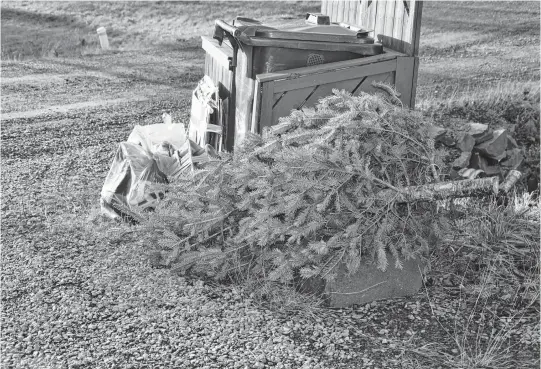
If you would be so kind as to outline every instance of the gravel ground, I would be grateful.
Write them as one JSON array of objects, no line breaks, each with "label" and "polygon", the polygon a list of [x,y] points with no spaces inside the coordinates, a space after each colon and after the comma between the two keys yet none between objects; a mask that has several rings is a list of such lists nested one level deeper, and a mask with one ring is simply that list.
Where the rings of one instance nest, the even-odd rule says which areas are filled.
[{"label": "gravel ground", "polygon": [[[438,279],[427,290],[409,298],[377,302],[352,309],[292,311],[267,308],[240,290],[172,276],[168,270],[151,268],[145,257],[147,246],[119,237],[125,226],[101,224],[95,217],[100,191],[118,142],[126,139],[134,124],[158,123],[163,110],[171,111],[176,120],[186,120],[192,86],[177,84],[173,94],[165,76],[162,85],[120,75],[122,89],[132,89],[149,94],[150,101],[61,113],[45,114],[36,118],[3,120],[1,133],[2,297],[1,363],[3,368],[390,368],[415,368],[429,358],[411,351],[429,344],[442,344],[450,357],[459,357],[453,341],[456,331],[466,327],[469,315],[452,288],[444,289]],[[534,312],[513,322],[513,363],[517,368],[536,367],[525,364],[539,358],[539,315]],[[2,66],[2,72],[14,78],[39,70],[49,73],[85,73],[80,66],[55,68],[54,63],[44,60],[13,63]],[[72,85],[54,83],[47,86],[41,97],[54,102],[58,93],[69,97]],[[28,89],[2,86],[3,101],[14,101]],[[97,65],[112,64],[114,55],[106,55],[91,61]],[[508,323],[502,314],[489,328],[499,329]],[[173,71],[182,61],[178,56],[168,55]]]}]

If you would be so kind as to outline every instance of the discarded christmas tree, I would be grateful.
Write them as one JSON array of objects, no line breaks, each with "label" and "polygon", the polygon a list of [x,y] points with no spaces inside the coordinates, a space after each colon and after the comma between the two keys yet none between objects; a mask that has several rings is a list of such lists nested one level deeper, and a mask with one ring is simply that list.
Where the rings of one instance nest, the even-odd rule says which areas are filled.
[{"label": "discarded christmas tree", "polygon": [[[164,252],[162,263],[182,272],[203,273],[218,279],[241,276],[290,283],[297,274],[304,278],[315,277],[331,280],[342,262],[352,274],[358,269],[361,261],[374,261],[382,271],[388,267],[388,255],[392,255],[395,267],[400,268],[403,261],[413,257],[421,257],[428,249],[429,242],[436,240],[446,225],[445,218],[435,216],[435,205],[421,195],[425,189],[434,191],[445,177],[443,160],[447,153],[444,148],[436,149],[430,134],[431,123],[420,114],[397,106],[396,97],[391,90],[383,94],[353,96],[339,91],[321,100],[313,110],[296,111],[260,136],[251,134],[238,148],[234,156],[227,156],[169,187],[167,197],[144,224],[154,230],[154,239]],[[495,181],[489,180],[481,185],[477,182],[467,186],[465,192],[491,189]],[[412,186],[419,186],[415,193],[411,192]]]}]

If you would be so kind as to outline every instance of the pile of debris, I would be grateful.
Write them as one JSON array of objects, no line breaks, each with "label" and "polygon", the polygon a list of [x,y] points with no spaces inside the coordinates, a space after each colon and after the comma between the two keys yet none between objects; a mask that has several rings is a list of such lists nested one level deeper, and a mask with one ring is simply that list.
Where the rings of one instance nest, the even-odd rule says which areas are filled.
[{"label": "pile of debris", "polygon": [[493,130],[488,125],[479,123],[469,123],[454,130],[447,129],[435,126],[431,127],[430,135],[436,142],[440,142],[450,148],[454,148],[460,151],[459,155],[451,164],[450,179],[457,179],[461,177],[466,177],[472,179],[478,176],[497,176],[501,178],[505,177],[510,171],[515,170],[520,166],[524,159],[524,155],[517,143],[508,130],[504,129],[499,129]]},{"label": "pile of debris", "polygon": [[120,143],[101,193],[101,212],[109,218],[127,220],[134,223],[138,212],[143,211],[154,210],[157,203],[165,197],[163,185],[175,182],[180,178],[187,176],[206,163],[220,159],[218,153],[222,148],[223,138],[222,132],[223,108],[218,100],[218,90],[209,78],[205,77],[199,83],[193,94],[190,123],[187,131],[183,124],[173,123],[170,114],[163,113],[163,123],[144,126],[136,125],[126,142]]}]

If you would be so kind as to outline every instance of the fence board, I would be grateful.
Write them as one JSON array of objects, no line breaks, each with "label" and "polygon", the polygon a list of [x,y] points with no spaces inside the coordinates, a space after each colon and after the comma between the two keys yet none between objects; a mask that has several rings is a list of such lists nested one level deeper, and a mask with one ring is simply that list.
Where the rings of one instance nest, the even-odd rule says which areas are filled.
[{"label": "fence board", "polygon": [[420,38],[420,34],[422,14],[422,1],[410,1],[410,16],[411,26],[408,30],[408,34],[404,35],[409,41],[409,47],[404,51],[410,56],[417,56],[418,54]]},{"label": "fence board", "polygon": [[[422,10],[422,1],[414,0],[408,1],[409,7],[409,13],[405,10],[404,1],[400,0],[359,0],[349,4],[344,7],[346,0],[322,0],[322,11],[331,17],[331,21],[336,22],[345,22],[362,26],[374,30],[370,35],[383,43],[384,46],[392,48],[397,51],[405,53],[410,56],[415,56],[418,52],[419,37],[420,33]],[[344,13],[344,8],[353,9],[353,3],[356,9],[354,18],[350,13]]]},{"label": "fence board", "polygon": [[355,20],[356,24],[365,28],[369,28],[369,23],[368,21],[369,15],[368,0],[361,0],[360,2],[359,9],[357,13],[357,19]]},{"label": "fence board", "polygon": [[339,1],[337,5],[337,17],[338,17],[345,20],[346,19],[345,14],[344,7],[345,9],[346,2],[344,1]]},{"label": "fence board", "polygon": [[408,20],[407,19],[408,15],[403,1],[397,1],[395,10],[395,14],[392,32],[390,35],[392,35],[391,48],[395,50],[403,50],[405,46],[403,39],[403,29],[404,19]]},{"label": "fence board", "polygon": [[359,6],[359,2],[357,1],[348,1],[348,6],[347,13],[348,11],[347,18],[345,18],[349,21],[347,23],[351,25],[356,25],[357,19],[357,13]]},{"label": "fence board", "polygon": [[[385,11],[384,15],[385,21],[383,29],[383,34],[386,36],[392,36],[395,17],[395,13],[397,0],[392,0],[384,2],[385,6]],[[403,0],[398,0],[401,1]]]}]

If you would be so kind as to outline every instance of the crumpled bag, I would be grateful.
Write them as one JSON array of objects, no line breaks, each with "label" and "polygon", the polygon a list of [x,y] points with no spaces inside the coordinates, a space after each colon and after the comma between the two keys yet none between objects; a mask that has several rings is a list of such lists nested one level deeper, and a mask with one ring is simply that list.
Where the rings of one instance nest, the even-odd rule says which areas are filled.
[{"label": "crumpled bag", "polygon": [[135,126],[128,138],[127,142],[120,143],[110,169],[106,177],[101,193],[101,209],[103,214],[112,219],[124,219],[135,223],[134,212],[154,210],[157,202],[165,196],[159,185],[169,183],[170,179],[180,175],[180,162],[176,155],[177,150],[184,146],[187,139],[183,124],[170,124],[170,117],[164,113],[164,123],[145,126]]},{"label": "crumpled bag", "polygon": [[152,210],[159,199],[163,199],[165,195],[160,189],[156,188],[156,184],[162,184],[169,183],[166,175],[168,160],[161,154],[156,158],[141,146],[130,142],[121,142],[119,146],[110,169],[104,183],[101,193],[101,208],[103,214],[113,219],[125,219],[134,222],[132,211],[136,209],[141,210]]}]

